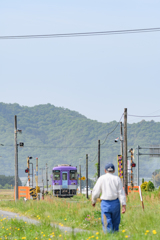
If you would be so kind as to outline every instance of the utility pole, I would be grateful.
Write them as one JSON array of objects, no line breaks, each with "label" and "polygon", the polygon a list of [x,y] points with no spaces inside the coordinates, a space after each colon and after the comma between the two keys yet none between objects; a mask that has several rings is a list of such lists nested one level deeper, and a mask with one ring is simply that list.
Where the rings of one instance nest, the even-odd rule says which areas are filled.
[{"label": "utility pole", "polygon": [[18,199],[18,152],[17,137],[17,117],[15,114],[14,123],[14,131],[15,147],[15,201],[19,200]]},{"label": "utility pole", "polygon": [[81,182],[81,165],[79,165],[79,174],[80,182],[79,180],[80,189],[80,193],[82,193]]},{"label": "utility pole", "polygon": [[46,182],[47,192],[48,194],[48,167],[46,162]]},{"label": "utility pole", "polygon": [[128,194],[128,183],[127,168],[127,108],[125,108],[124,111],[124,159],[123,157],[124,161],[124,190],[127,196]]},{"label": "utility pole", "polygon": [[86,197],[88,200],[88,154],[86,154]]},{"label": "utility pole", "polygon": [[100,140],[98,140],[98,179],[100,176]]},{"label": "utility pole", "polygon": [[[37,195],[38,196],[38,158],[36,158],[36,193]],[[37,199],[39,198],[37,197]]]},{"label": "utility pole", "polygon": [[140,148],[138,144],[137,149],[137,186],[139,186],[139,150]]},{"label": "utility pole", "polygon": [[[123,133],[122,122],[120,122],[120,146],[121,150],[122,162],[122,166],[124,166],[123,159]],[[123,177],[122,180],[124,184],[124,175],[123,173]]]}]

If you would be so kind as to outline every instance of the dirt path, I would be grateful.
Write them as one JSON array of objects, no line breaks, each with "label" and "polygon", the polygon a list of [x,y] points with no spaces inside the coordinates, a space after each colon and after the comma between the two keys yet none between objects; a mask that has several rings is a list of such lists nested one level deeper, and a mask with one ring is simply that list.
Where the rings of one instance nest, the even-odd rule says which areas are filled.
[{"label": "dirt path", "polygon": [[[32,219],[31,219],[27,217],[20,215],[16,213],[11,212],[2,210],[0,210],[0,217],[2,218],[6,218],[10,219],[15,218],[19,220],[24,220],[22,221],[27,222],[31,224],[34,224],[37,225],[42,223],[36,220]],[[84,230],[77,228],[72,229],[71,227],[67,227],[63,226],[63,227],[59,225],[53,223],[49,224],[53,227],[59,228],[61,231],[74,232],[74,233],[81,232],[86,232],[90,233],[90,231],[86,230]],[[93,232],[92,230],[91,232]]]}]

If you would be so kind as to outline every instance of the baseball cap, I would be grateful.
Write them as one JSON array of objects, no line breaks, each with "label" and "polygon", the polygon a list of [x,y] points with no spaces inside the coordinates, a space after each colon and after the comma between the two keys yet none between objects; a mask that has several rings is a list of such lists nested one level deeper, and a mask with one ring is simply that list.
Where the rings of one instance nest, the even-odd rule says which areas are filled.
[{"label": "baseball cap", "polygon": [[106,171],[111,172],[113,172],[115,169],[114,165],[111,163],[107,163],[105,167]]}]

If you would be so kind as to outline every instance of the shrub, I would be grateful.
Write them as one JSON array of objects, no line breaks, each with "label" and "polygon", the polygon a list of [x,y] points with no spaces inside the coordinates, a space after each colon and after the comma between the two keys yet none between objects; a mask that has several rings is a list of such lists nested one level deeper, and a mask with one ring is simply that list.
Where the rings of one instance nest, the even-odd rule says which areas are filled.
[{"label": "shrub", "polygon": [[142,183],[144,183],[144,178],[142,178]]},{"label": "shrub", "polygon": [[147,191],[153,191],[155,189],[154,185],[150,180],[147,185]]},{"label": "shrub", "polygon": [[148,182],[146,180],[145,182],[141,184],[141,189],[147,191],[147,186]]}]

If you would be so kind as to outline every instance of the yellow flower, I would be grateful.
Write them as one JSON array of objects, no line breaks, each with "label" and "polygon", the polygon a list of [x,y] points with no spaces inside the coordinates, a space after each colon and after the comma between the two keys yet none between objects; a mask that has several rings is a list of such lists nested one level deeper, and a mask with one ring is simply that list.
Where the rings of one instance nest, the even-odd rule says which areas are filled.
[{"label": "yellow flower", "polygon": [[11,233],[8,234],[11,235]]},{"label": "yellow flower", "polygon": [[61,225],[61,223],[58,224]]},{"label": "yellow flower", "polygon": [[4,228],[3,226],[2,228]]},{"label": "yellow flower", "polygon": [[45,234],[42,236],[45,237]]},{"label": "yellow flower", "polygon": [[40,219],[40,218],[41,217],[37,218]]},{"label": "yellow flower", "polygon": [[48,218],[50,217],[49,215]]},{"label": "yellow flower", "polygon": [[153,230],[152,232],[153,234],[157,234],[156,230]]},{"label": "yellow flower", "polygon": [[26,239],[26,237],[22,237],[22,239]]},{"label": "yellow flower", "polygon": [[43,232],[40,233],[43,234]]},{"label": "yellow flower", "polygon": [[38,237],[34,238],[37,239],[37,238]]},{"label": "yellow flower", "polygon": [[63,224],[60,225],[63,226]]},{"label": "yellow flower", "polygon": [[100,232],[96,232],[96,235],[100,234],[98,233]]},{"label": "yellow flower", "polygon": [[147,232],[144,234],[147,235]]},{"label": "yellow flower", "polygon": [[67,232],[66,230],[65,232]]},{"label": "yellow flower", "polygon": [[94,236],[91,237],[94,238]]},{"label": "yellow flower", "polygon": [[59,235],[60,238],[62,235]]},{"label": "yellow flower", "polygon": [[125,238],[128,238],[128,235],[126,235]]},{"label": "yellow flower", "polygon": [[26,221],[25,224],[27,223]]},{"label": "yellow flower", "polygon": [[18,227],[18,232],[20,230]]},{"label": "yellow flower", "polygon": [[65,218],[64,220],[66,221],[68,219]]},{"label": "yellow flower", "polygon": [[98,239],[98,237],[95,238]]},{"label": "yellow flower", "polygon": [[125,231],[126,230],[122,230],[123,234]]}]

